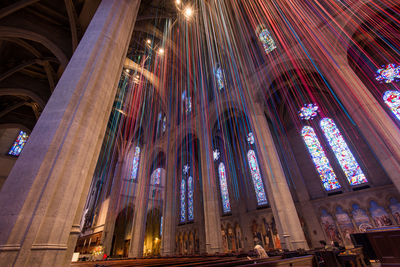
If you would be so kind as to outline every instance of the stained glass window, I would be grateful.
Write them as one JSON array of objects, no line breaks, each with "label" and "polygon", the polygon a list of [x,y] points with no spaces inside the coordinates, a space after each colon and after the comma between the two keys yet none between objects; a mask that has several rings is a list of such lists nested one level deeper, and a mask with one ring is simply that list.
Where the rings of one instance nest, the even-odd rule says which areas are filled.
[{"label": "stained glass window", "polygon": [[265,28],[261,26],[258,36],[263,46],[265,52],[268,54],[275,49],[276,49],[276,45],[275,42],[272,37],[270,32]]},{"label": "stained glass window", "polygon": [[312,104],[306,104],[300,109],[299,113],[299,117],[303,120],[308,120],[313,119],[316,115],[317,117],[318,107],[319,106]]},{"label": "stained glass window", "polygon": [[344,140],[339,130],[333,120],[328,118],[321,119],[320,125],[324,134],[336,157],[348,180],[351,185],[357,185],[368,182],[364,174],[356,160],[350,150],[347,144]]},{"label": "stained glass window", "polygon": [[161,180],[161,168],[156,168],[158,169],[154,170],[151,176],[151,184],[155,185],[159,185]]},{"label": "stained glass window", "polygon": [[136,180],[137,176],[139,164],[140,154],[140,148],[138,145],[135,149],[135,151],[133,161],[132,171],[131,178]]},{"label": "stained glass window", "polygon": [[222,200],[223,212],[226,213],[230,212],[231,210],[229,198],[229,194],[228,190],[226,174],[224,163],[221,162],[219,165],[218,169],[219,175],[219,179],[221,195]]},{"label": "stained glass window", "polygon": [[400,120],[400,92],[398,91],[386,91],[383,96],[383,99],[386,104],[391,110],[396,117]]},{"label": "stained glass window", "polygon": [[221,67],[217,67],[215,70],[215,76],[217,84],[219,90],[222,90],[223,89],[225,85],[224,84],[224,80],[223,69],[222,71]]},{"label": "stained glass window", "polygon": [[187,181],[188,193],[188,220],[190,221],[194,219],[193,208],[193,186],[193,180],[192,176],[189,176]]},{"label": "stained glass window", "polygon": [[254,188],[256,193],[257,201],[258,205],[264,205],[268,203],[265,192],[264,187],[261,176],[257,159],[256,155],[254,151],[255,150],[249,150],[247,154],[248,162],[250,167]]},{"label": "stained glass window", "polygon": [[341,187],[325,153],[317,137],[313,128],[309,126],[306,126],[302,128],[301,134],[310,154],[316,168],[319,174],[324,188],[328,191],[337,189]]},{"label": "stained glass window", "polygon": [[183,174],[186,175],[189,173],[190,168],[188,164],[186,164],[185,166],[184,164],[183,170]]},{"label": "stained glass window", "polygon": [[252,132],[250,132],[247,137],[248,144],[253,145],[255,141],[254,136]]},{"label": "stained glass window", "polygon": [[182,104],[184,109],[186,113],[190,113],[192,109],[191,97],[187,95],[187,93],[185,90],[182,94]]},{"label": "stained glass window", "polygon": [[214,161],[217,161],[219,159],[220,155],[220,153],[218,149],[215,149],[213,152],[213,157]]},{"label": "stained glass window", "polygon": [[184,179],[181,180],[180,193],[180,222],[185,222],[186,220],[186,183]]},{"label": "stained glass window", "polygon": [[26,132],[22,131],[21,130],[17,138],[10,149],[8,153],[10,155],[15,156],[19,156],[23,148],[26,143],[29,136]]},{"label": "stained glass window", "polygon": [[382,81],[386,83],[391,83],[394,81],[398,81],[400,78],[400,66],[396,66],[396,64],[389,64],[386,66],[382,66],[382,68],[377,70],[376,80],[378,81]]},{"label": "stained glass window", "polygon": [[162,124],[162,132],[164,133],[166,130],[166,116],[164,116]]}]

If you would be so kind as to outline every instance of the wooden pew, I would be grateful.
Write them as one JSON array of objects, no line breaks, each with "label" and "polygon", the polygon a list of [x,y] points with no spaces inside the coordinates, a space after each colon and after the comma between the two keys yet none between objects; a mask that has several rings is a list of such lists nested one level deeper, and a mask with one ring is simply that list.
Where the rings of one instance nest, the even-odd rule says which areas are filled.
[{"label": "wooden pew", "polygon": [[263,262],[259,262],[251,264],[243,265],[241,266],[252,267],[273,267],[280,266],[282,267],[287,266],[291,266],[296,267],[294,266],[301,267],[308,267],[313,266],[313,262],[314,256],[312,255],[306,255],[308,256],[303,256],[291,258],[283,259],[272,261]]},{"label": "wooden pew", "polygon": [[212,267],[224,267],[237,266],[252,265],[256,262],[263,262],[276,261],[282,258],[281,256],[274,256],[276,257],[272,257],[263,259],[256,259],[258,258],[250,259],[239,259],[231,261],[220,263],[211,262],[210,264],[205,265],[203,266]]}]

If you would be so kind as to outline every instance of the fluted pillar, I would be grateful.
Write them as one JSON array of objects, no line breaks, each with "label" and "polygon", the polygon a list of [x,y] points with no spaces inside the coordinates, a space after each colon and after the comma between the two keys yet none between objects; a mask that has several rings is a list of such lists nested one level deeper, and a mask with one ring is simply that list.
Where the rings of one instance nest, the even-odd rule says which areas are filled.
[{"label": "fluted pillar", "polygon": [[204,127],[207,120],[203,117],[199,121],[203,126],[199,125],[196,127],[202,131],[199,136],[201,168],[203,196],[204,222],[206,253],[213,254],[223,252],[223,248],[221,230],[221,225],[220,218],[221,214],[219,202],[216,177],[214,167],[212,152],[212,147],[208,132],[211,127]]},{"label": "fluted pillar", "polygon": [[104,253],[110,256],[112,252],[111,250],[113,234],[114,234],[115,222],[118,215],[118,200],[120,197],[122,183],[122,179],[121,175],[123,159],[119,158],[115,166],[114,174],[112,178],[111,185],[110,193],[108,201],[108,207],[106,219],[103,232],[101,244],[104,246]]},{"label": "fluted pillar", "polygon": [[31,135],[27,144],[4,185],[0,195],[0,266],[68,266],[72,255],[73,240],[79,233],[76,218],[81,217],[84,202],[92,177],[116,91],[123,64],[133,29],[140,0],[103,0],[98,8],[94,17],[53,93]]},{"label": "fluted pillar", "polygon": [[257,139],[257,144],[260,166],[264,173],[263,178],[269,200],[281,240],[282,247],[290,250],[294,250],[299,248],[308,249],[308,247],[292,197],[279,158],[266,118],[263,111],[261,104],[253,102],[254,113],[253,118],[253,130]]},{"label": "fluted pillar", "polygon": [[145,234],[146,226],[146,220],[148,204],[149,195],[150,177],[149,169],[151,165],[151,159],[148,154],[149,150],[149,144],[147,143],[141,153],[138,174],[137,183],[135,191],[135,199],[134,214],[131,233],[132,234],[128,256],[131,257],[143,257],[143,250]]},{"label": "fluted pillar", "polygon": [[176,169],[174,165],[176,162],[176,147],[170,146],[168,150],[166,162],[166,174],[165,193],[165,197],[163,211],[163,231],[161,239],[161,256],[171,256],[175,254],[175,231],[177,222],[176,217],[177,212],[176,209],[177,204],[176,201],[176,182],[175,175]]}]

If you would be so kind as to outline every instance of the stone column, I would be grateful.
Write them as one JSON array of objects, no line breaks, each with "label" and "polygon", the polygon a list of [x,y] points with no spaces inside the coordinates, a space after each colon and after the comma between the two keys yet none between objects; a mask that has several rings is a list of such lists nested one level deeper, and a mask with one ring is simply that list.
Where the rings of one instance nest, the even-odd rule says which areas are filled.
[{"label": "stone column", "polygon": [[175,175],[176,167],[175,169],[176,159],[176,147],[168,146],[168,150],[166,162],[166,178],[165,195],[163,211],[163,233],[161,239],[161,256],[171,256],[175,254],[175,239],[176,219],[177,214],[176,207],[177,206],[176,199],[176,182]]},{"label": "stone column", "polygon": [[263,171],[263,178],[269,200],[277,226],[283,248],[294,250],[299,248],[308,249],[308,247],[289,188],[279,158],[270,130],[261,105],[259,103],[253,102],[254,114],[252,117],[253,123],[253,129],[257,142],[257,149],[259,157],[259,163],[260,167]]},{"label": "stone column", "polygon": [[131,239],[128,257],[143,257],[143,250],[145,234],[146,226],[146,220],[148,204],[149,195],[150,179],[150,173],[151,160],[152,160],[148,154],[149,148],[149,143],[145,144],[140,158],[138,174],[137,183],[135,191],[135,199],[134,214],[131,233]]},{"label": "stone column", "polygon": [[[315,208],[311,202],[311,199],[303,177],[301,173],[300,168],[293,153],[290,143],[286,136],[281,139],[281,153],[285,153],[286,157],[287,165],[290,166],[290,171],[292,175],[292,179],[295,187],[295,193],[297,197],[299,204],[299,208],[302,219],[303,218],[305,225],[309,231],[309,237],[313,247],[319,247],[320,245],[319,241],[325,239],[321,225],[319,222],[317,213]],[[289,132],[288,135],[293,134],[301,134],[299,133]]]},{"label": "stone column", "polygon": [[2,189],[0,196],[0,266],[68,266],[79,228],[77,218],[81,217],[84,203],[93,173],[112,106],[123,64],[133,29],[140,0],[103,0],[48,103],[33,131],[25,148],[10,174]]},{"label": "stone column", "polygon": [[[219,253],[223,252],[223,246],[222,242],[219,201],[215,171],[214,167],[211,142],[209,139],[209,132],[210,127],[204,127],[206,119],[203,123],[204,126],[198,125],[197,129],[201,129],[202,132],[199,135],[200,156],[202,180],[203,198],[204,222],[206,253],[211,254]],[[205,117],[199,119],[199,123],[204,118]]]},{"label": "stone column", "polygon": [[[123,159],[119,158],[115,166],[114,174],[112,180],[110,183],[111,189],[109,197],[109,201],[107,215],[102,237],[102,241],[101,243],[104,247],[104,254],[111,255],[112,240],[114,232],[116,218],[118,215],[118,200],[120,196],[121,191],[122,181],[121,172],[123,163]],[[107,194],[108,188],[105,189],[105,194]]]}]

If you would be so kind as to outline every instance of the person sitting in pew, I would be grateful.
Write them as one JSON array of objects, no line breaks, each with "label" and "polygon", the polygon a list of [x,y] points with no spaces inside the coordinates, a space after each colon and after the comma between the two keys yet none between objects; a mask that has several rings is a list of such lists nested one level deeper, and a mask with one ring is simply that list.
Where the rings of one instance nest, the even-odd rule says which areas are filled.
[{"label": "person sitting in pew", "polygon": [[[260,259],[269,258],[269,257],[265,250],[261,245],[257,244],[254,248],[254,251],[257,255],[257,259]],[[247,256],[247,259],[251,260],[253,259],[249,256]]]}]

